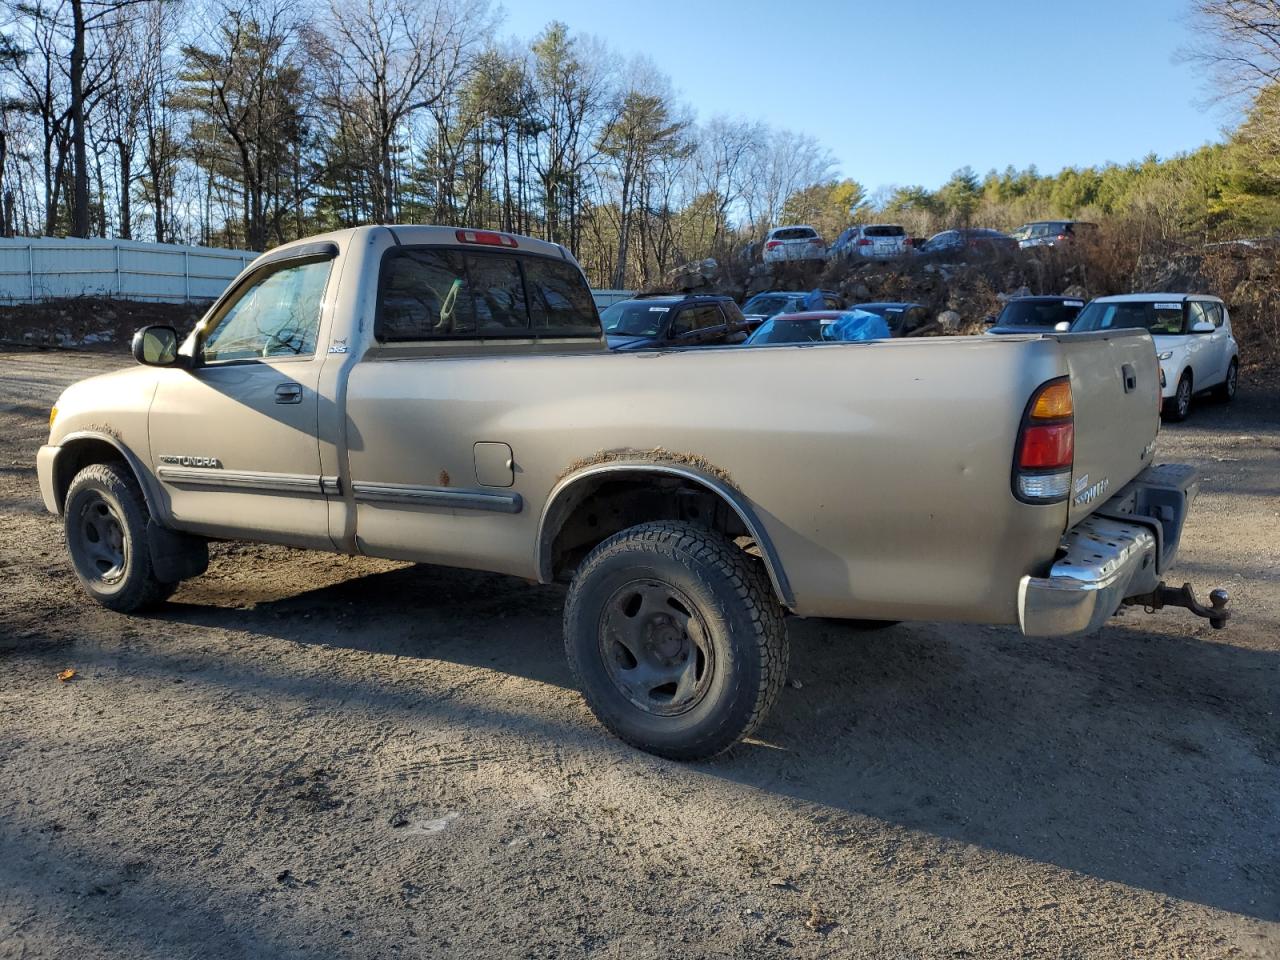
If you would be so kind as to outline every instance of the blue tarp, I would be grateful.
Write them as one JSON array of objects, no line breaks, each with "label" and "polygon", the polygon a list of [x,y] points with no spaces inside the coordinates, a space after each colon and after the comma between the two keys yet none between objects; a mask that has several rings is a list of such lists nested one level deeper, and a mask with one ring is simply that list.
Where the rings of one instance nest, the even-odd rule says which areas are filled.
[{"label": "blue tarp", "polygon": [[891,337],[890,329],[883,318],[876,314],[862,310],[853,309],[841,313],[840,317],[823,328],[823,340],[844,342],[886,339]]}]

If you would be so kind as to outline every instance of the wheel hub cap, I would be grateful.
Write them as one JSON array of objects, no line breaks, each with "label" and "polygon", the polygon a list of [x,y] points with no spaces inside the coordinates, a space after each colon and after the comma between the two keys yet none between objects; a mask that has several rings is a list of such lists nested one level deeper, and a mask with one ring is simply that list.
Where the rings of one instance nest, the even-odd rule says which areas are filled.
[{"label": "wheel hub cap", "polygon": [[671,716],[686,712],[700,702],[709,687],[714,661],[705,623],[688,597],[679,589],[657,580],[636,580],[620,587],[609,599],[602,610],[599,633],[601,658],[611,681],[630,702],[651,715]]}]

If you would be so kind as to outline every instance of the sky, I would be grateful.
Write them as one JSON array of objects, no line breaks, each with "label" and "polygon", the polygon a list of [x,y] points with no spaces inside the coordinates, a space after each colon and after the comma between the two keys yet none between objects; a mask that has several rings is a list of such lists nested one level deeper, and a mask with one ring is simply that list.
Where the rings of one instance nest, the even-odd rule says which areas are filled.
[{"label": "sky", "polygon": [[1044,174],[1068,167],[1137,160],[1153,152],[1163,158],[1222,138],[1222,129],[1235,119],[1222,109],[1205,106],[1210,94],[1201,67],[1178,57],[1178,50],[1195,44],[1194,25],[1186,18],[1183,0],[699,0],[505,0],[502,33],[528,41],[553,18],[604,40],[619,57],[649,56],[702,121],[719,114],[740,116],[814,136],[835,155],[840,175],[854,178],[871,193],[883,186],[916,184],[934,189],[965,164],[981,175],[993,168],[1036,166]]}]

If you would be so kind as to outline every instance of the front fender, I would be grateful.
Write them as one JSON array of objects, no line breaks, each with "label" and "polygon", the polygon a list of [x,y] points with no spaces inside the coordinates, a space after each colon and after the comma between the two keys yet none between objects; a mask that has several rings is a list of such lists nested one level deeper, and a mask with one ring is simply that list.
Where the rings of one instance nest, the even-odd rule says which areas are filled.
[{"label": "front fender", "polygon": [[61,515],[65,504],[65,495],[76,473],[87,465],[105,460],[106,447],[112,448],[118,459],[124,460],[137,478],[150,514],[158,523],[167,524],[168,516],[156,480],[140,458],[120,438],[98,431],[77,431],[62,437],[60,444],[42,446],[37,455],[37,470],[41,492],[46,508],[54,514]]}]

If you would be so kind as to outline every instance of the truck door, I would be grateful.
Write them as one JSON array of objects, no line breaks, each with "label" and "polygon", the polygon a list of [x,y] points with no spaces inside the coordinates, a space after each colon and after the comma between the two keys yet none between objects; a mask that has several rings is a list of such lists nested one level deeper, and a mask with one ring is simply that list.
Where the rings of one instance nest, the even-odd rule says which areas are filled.
[{"label": "truck door", "polygon": [[319,375],[327,354],[319,350],[321,318],[336,248],[324,243],[316,255],[266,264],[242,281],[204,325],[195,347],[197,362],[193,369],[164,369],[150,410],[149,433],[152,467],[167,498],[175,527],[215,536],[239,536],[321,548],[331,547],[326,503],[322,492],[318,441]]}]

